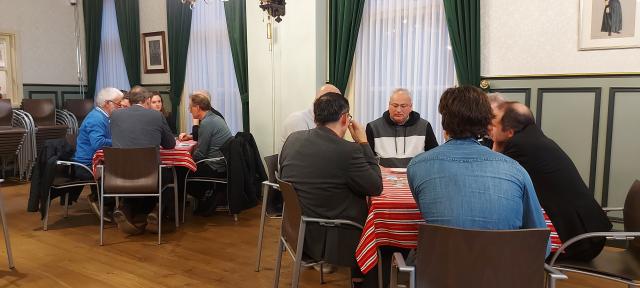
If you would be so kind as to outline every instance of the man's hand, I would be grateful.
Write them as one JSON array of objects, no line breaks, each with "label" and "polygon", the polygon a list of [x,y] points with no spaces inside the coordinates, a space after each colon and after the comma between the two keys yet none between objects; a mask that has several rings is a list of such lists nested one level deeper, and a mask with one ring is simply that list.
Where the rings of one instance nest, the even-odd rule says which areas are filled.
[{"label": "man's hand", "polygon": [[351,120],[351,121],[348,127],[351,135],[355,142],[360,144],[367,143],[367,139],[365,130],[363,126],[354,120]]},{"label": "man's hand", "polygon": [[193,139],[191,135],[184,133],[180,133],[178,137],[178,140],[181,141],[186,141],[191,140]]}]

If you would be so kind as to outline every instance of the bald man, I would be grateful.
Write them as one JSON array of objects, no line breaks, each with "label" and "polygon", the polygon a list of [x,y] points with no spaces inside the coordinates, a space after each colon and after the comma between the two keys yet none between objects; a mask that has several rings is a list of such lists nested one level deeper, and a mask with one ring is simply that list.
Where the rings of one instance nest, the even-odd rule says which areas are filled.
[{"label": "bald man", "polygon": [[400,168],[406,167],[413,157],[423,152],[438,146],[432,127],[427,120],[420,118],[420,114],[412,110],[412,100],[411,93],[406,89],[400,88],[393,91],[389,101],[388,111],[385,111],[381,117],[367,124],[366,129],[367,140],[372,149],[380,158],[380,165],[385,167]]},{"label": "bald man", "polygon": [[[313,104],[309,108],[301,111],[294,112],[287,117],[283,123],[282,128],[281,139],[282,145],[291,133],[298,131],[305,130],[309,130],[317,127],[314,121]],[[315,96],[314,100],[327,93],[334,93],[341,94],[340,90],[333,85],[329,84],[324,84],[318,91]]]},{"label": "bald man", "polygon": [[[555,227],[561,240],[565,242],[575,236],[585,233],[610,231],[612,225],[584,182],[574,164],[567,154],[551,139],[547,137],[535,123],[534,117],[528,107],[518,102],[505,102],[498,105],[494,110],[495,117],[491,131],[495,149],[512,158],[525,168],[532,180],[538,198],[542,207],[547,213]],[[560,257],[566,259],[589,261],[600,253],[605,243],[605,238],[589,238],[578,242],[570,246]]]}]

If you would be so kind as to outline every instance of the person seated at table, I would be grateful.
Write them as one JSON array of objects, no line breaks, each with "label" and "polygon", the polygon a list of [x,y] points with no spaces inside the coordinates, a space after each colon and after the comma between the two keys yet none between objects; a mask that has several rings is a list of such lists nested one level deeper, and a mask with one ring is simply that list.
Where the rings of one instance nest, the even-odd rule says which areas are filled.
[{"label": "person seated at table", "polygon": [[537,228],[546,228],[545,220],[532,183],[527,171],[514,160],[481,145],[476,139],[487,134],[487,129],[493,117],[489,101],[485,93],[474,87],[448,88],[441,97],[439,106],[446,143],[415,157],[408,166],[408,180],[411,191],[426,222],[434,224],[467,229],[502,230]]},{"label": "person seated at table", "polygon": [[151,92],[150,104],[150,108],[159,112],[166,118],[168,118],[169,114],[164,108],[163,99],[161,95],[158,91],[155,91]]},{"label": "person seated at table", "polygon": [[124,96],[121,102],[121,108],[127,108],[131,106],[131,104],[128,97],[129,92],[125,90],[120,90],[123,94]]},{"label": "person seated at table", "polygon": [[[190,134],[184,133],[180,133],[178,137],[179,141],[186,141],[191,140],[198,141],[199,137],[199,133],[200,119],[194,119],[196,118],[192,119],[192,133]],[[211,99],[212,99],[210,94],[208,91],[204,90],[197,90],[192,93],[195,94],[199,94],[203,95],[209,99],[210,103],[212,103]],[[225,121],[225,119],[222,114],[218,111],[211,105],[210,111],[214,114],[218,116],[224,121]]]},{"label": "person seated at table", "polygon": [[[123,93],[117,89],[109,87],[100,90],[96,97],[95,106],[87,115],[83,121],[80,127],[76,141],[76,150],[72,159],[74,161],[83,164],[91,169],[93,157],[97,150],[112,146],[112,138],[109,123],[111,114],[117,109],[120,108],[123,97]],[[100,214],[99,209],[97,187],[91,185],[91,193],[88,199],[92,211],[99,217]],[[87,170],[80,168],[74,169],[75,176],[79,179],[91,179],[93,177]],[[109,202],[105,201],[106,211],[112,211],[113,201]],[[110,217],[105,217],[106,220],[110,222]]]},{"label": "person seated at table", "polygon": [[[196,91],[190,97],[189,109],[194,119],[198,119],[200,122],[198,145],[193,153],[193,160],[198,161],[205,159],[224,157],[220,149],[227,141],[233,137],[226,123],[222,118],[211,111],[211,105],[207,93]],[[223,189],[214,190],[209,183],[201,183],[195,182],[189,185],[189,193],[196,199],[197,204],[193,214],[208,216],[215,212],[216,204],[216,199],[219,199],[217,191],[223,191]],[[224,159],[216,161],[206,161],[198,164],[196,172],[193,176],[202,176],[218,178],[226,178],[227,173]],[[220,184],[216,186],[221,186],[226,184]]]},{"label": "person seated at table", "polygon": [[366,133],[369,144],[374,152],[380,157],[380,165],[386,167],[406,167],[409,162],[414,156],[438,146],[431,124],[426,120],[421,118],[419,113],[413,111],[411,93],[406,89],[400,88],[393,91],[388,104],[388,110],[384,112],[381,117],[367,124],[366,129]]},{"label": "person seated at table", "polygon": [[[548,138],[536,124],[533,115],[527,106],[517,102],[505,102],[494,109],[495,118],[492,126],[491,133],[496,145],[503,154],[512,158],[522,165],[530,175],[539,200],[555,227],[560,238],[564,242],[580,234],[592,232],[603,232],[611,230],[612,225],[582,179],[575,165],[569,157],[552,139]],[[578,242],[568,247],[564,254],[560,255],[561,259],[569,259],[583,261],[589,261],[598,255],[605,245],[605,238],[589,238]]]},{"label": "person seated at table", "polygon": [[[131,108],[121,109],[113,112],[111,118],[112,146],[116,148],[137,148],[156,147],[161,146],[162,148],[171,149],[175,147],[176,141],[163,115],[156,111],[149,109],[150,105],[150,93],[144,88],[136,85],[129,93],[129,99],[132,104]],[[135,214],[148,214],[146,228],[152,232],[157,232],[158,224],[156,200],[150,197],[143,197],[139,198],[125,197],[113,214],[114,218],[120,230],[128,234],[138,234],[144,232],[144,228],[134,225],[132,221]]]},{"label": "person seated at table", "polygon": [[[298,195],[303,215],[310,217],[351,220],[364,226],[368,211],[366,196],[380,195],[382,188],[381,172],[374,154],[369,145],[362,125],[352,120],[349,114],[349,104],[345,97],[337,93],[326,93],[314,101],[314,118],[317,128],[292,133],[285,142],[280,155],[280,175],[282,180],[292,183]],[[355,259],[355,250],[360,238],[361,230],[352,228],[343,227],[327,229],[318,225],[310,224],[306,230],[304,252],[313,259],[326,261],[331,264],[351,267],[352,280],[356,286],[361,285],[363,277]],[[348,129],[356,143],[342,139]]]}]

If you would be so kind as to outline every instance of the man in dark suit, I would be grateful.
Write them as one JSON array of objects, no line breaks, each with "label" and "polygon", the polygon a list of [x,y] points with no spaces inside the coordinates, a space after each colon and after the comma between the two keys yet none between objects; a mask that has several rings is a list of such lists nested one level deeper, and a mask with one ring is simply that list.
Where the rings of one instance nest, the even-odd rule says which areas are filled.
[{"label": "man in dark suit", "polygon": [[[545,135],[536,124],[531,111],[524,105],[518,102],[504,102],[496,107],[494,111],[495,117],[491,129],[492,138],[495,143],[494,148],[517,161],[526,169],[531,178],[541,205],[553,223],[561,240],[564,242],[577,235],[590,232],[610,231],[612,225],[600,206],[589,191],[573,162],[563,150],[552,140]],[[599,254],[605,243],[605,238],[590,238],[577,242],[568,248],[562,258],[589,261]]]},{"label": "man in dark suit", "polygon": [[[132,105],[131,107],[114,111],[111,116],[110,123],[112,138],[112,147],[117,148],[131,148],[160,147],[171,149],[175,147],[175,139],[163,115],[159,112],[148,108],[150,103],[150,94],[144,87],[136,86],[129,93],[129,99]],[[158,226],[156,200],[149,197],[142,198],[124,198],[120,205],[114,212],[114,218],[120,230],[128,234],[137,234],[142,233],[144,229],[133,224],[132,220],[136,213],[141,213],[148,214],[147,219],[147,230],[153,232],[157,232]]]},{"label": "man in dark suit", "polygon": [[[282,180],[292,183],[298,194],[303,215],[310,217],[350,220],[364,225],[368,211],[366,196],[380,195],[382,188],[381,172],[373,152],[368,144],[365,132],[361,124],[351,120],[348,101],[341,95],[329,92],[317,98],[314,103],[314,118],[317,128],[295,132],[287,138],[280,155],[280,173]],[[304,248],[305,254],[316,260],[322,259],[332,264],[352,267],[352,278],[354,283],[361,283],[363,277],[355,261],[355,249],[359,241],[361,230],[349,228],[328,228],[317,225],[311,225],[307,227]],[[348,129],[356,143],[342,139]]]}]

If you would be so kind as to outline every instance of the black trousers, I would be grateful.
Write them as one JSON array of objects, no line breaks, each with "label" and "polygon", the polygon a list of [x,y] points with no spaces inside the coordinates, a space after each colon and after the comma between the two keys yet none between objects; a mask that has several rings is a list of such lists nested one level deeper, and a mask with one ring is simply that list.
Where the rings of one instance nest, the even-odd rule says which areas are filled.
[{"label": "black trousers", "polygon": [[[158,203],[158,199],[155,197],[121,197],[122,209],[130,210],[132,218],[140,214],[148,214],[152,212]],[[163,219],[173,219],[174,211],[174,193],[173,188],[167,188],[162,191],[162,203]],[[161,182],[163,186],[169,183],[173,183],[173,175],[172,168],[163,168]]]},{"label": "black trousers", "polygon": [[[93,179],[93,175],[84,169],[79,167],[74,167],[73,171],[75,179],[84,180],[89,180]],[[91,193],[89,197],[92,202],[99,201],[99,196],[98,189],[100,185],[100,181],[98,181],[98,186],[92,185],[90,186],[91,190]],[[115,205],[115,200],[112,198],[106,198],[104,205],[106,211],[112,211]]]}]

